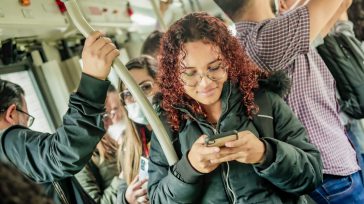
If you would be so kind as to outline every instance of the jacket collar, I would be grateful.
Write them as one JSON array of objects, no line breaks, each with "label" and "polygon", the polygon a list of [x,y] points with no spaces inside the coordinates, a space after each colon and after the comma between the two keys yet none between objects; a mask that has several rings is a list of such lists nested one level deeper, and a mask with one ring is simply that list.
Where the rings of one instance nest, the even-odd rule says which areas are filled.
[{"label": "jacket collar", "polygon": [[[6,129],[0,130],[0,162],[8,163],[10,161],[7,158],[6,153],[5,155],[5,150],[3,148],[4,144],[5,136],[7,136],[6,134],[13,129],[27,129],[29,128],[19,125],[16,125],[12,126]],[[10,134],[9,136],[11,137]]]}]

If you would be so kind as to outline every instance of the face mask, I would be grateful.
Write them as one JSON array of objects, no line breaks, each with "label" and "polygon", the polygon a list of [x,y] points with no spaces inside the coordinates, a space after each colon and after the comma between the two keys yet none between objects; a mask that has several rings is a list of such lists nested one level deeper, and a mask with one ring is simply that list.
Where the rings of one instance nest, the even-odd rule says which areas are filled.
[{"label": "face mask", "polygon": [[120,121],[114,124],[110,125],[107,131],[107,132],[110,136],[112,138],[116,141],[118,141],[123,135],[126,129],[126,123],[121,120]]},{"label": "face mask", "polygon": [[[141,107],[137,102],[130,104],[126,105],[126,108],[128,112],[128,117],[133,121],[139,124],[148,125],[149,123],[144,114]],[[148,99],[151,104],[153,96],[149,96]]]}]

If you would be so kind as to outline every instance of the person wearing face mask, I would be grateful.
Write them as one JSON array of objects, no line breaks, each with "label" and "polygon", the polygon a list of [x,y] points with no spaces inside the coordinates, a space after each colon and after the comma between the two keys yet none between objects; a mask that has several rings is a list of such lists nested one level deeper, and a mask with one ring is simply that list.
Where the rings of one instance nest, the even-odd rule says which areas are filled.
[{"label": "person wearing face mask", "polygon": [[[124,84],[120,84],[120,89],[121,91],[120,96],[124,104],[128,115],[126,133],[120,146],[118,156],[121,171],[120,176],[123,181],[119,188],[117,200],[117,204],[124,204],[128,203],[132,204],[139,203],[149,203],[145,186],[148,179],[139,177],[140,165],[141,162],[146,162],[149,157],[149,145],[152,129],[143,113],[139,104],[135,102],[134,98]],[[153,57],[146,56],[141,56],[130,61],[125,65],[134,79],[150,102],[158,91],[158,87],[155,82],[156,71],[156,63]]]},{"label": "person wearing face mask", "polygon": [[114,86],[110,84],[107,94],[105,105],[106,112],[103,115],[104,126],[107,132],[97,146],[88,164],[75,176],[85,191],[94,199],[96,203],[105,204],[110,204],[115,203],[117,194],[118,187],[120,184],[120,179],[118,178],[119,172],[117,165],[116,155],[118,147],[118,143],[121,142],[126,126],[123,119],[124,115],[121,102],[119,98],[118,93]]},{"label": "person wearing face mask", "polygon": [[124,134],[126,127],[126,123],[124,119],[126,118],[126,113],[125,113],[123,108],[121,107],[123,106],[118,92],[115,88],[114,86],[110,86],[108,90],[107,98],[105,104],[106,111],[104,115],[103,114],[103,119],[105,127],[107,130],[108,135],[116,141],[116,142],[121,143],[122,138]]}]

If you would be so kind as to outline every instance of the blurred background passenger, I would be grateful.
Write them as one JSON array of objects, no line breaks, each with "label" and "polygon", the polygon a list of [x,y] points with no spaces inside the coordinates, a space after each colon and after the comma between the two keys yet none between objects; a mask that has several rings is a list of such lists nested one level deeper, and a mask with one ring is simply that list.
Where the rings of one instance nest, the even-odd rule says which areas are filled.
[{"label": "blurred background passenger", "polygon": [[94,199],[96,203],[105,204],[111,204],[116,202],[117,190],[120,183],[118,176],[119,173],[117,165],[116,154],[118,147],[118,140],[120,143],[125,127],[125,125],[122,119],[123,118],[122,107],[117,90],[110,83],[105,104],[106,111],[103,115],[104,126],[107,132],[97,146],[89,163],[75,176],[85,191]]},{"label": "blurred background passenger", "polygon": [[124,132],[126,128],[126,124],[124,120],[126,118],[126,114],[123,110],[123,105],[120,99],[119,93],[118,92],[114,86],[110,86],[108,90],[107,98],[105,104],[106,111],[104,115],[103,116],[104,125],[108,135],[112,138],[119,143],[121,143],[122,136],[124,135]]},{"label": "blurred background passenger", "polygon": [[163,32],[156,30],[151,33],[150,33],[144,42],[141,49],[141,54],[144,55],[148,55],[154,58],[154,59],[158,59],[158,57],[160,46],[160,42],[163,35]]}]

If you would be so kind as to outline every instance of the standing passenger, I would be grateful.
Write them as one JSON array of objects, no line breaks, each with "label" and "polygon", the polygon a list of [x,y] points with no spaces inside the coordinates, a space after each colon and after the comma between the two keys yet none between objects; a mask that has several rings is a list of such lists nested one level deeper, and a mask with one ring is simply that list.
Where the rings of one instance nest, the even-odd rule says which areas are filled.
[{"label": "standing passenger", "polygon": [[[284,70],[292,80],[292,87],[286,101],[303,124],[307,129],[310,142],[319,149],[323,160],[324,170],[324,180],[331,184],[321,186],[327,189],[325,196],[329,203],[364,203],[364,190],[355,151],[350,143],[339,117],[334,80],[329,70],[319,55],[310,45],[320,33],[323,37],[341,15],[351,4],[351,0],[308,0],[306,5],[275,18],[270,6],[271,0],[214,0],[235,23],[241,44],[245,47],[245,51],[258,66],[266,70]],[[287,0],[286,2],[293,3]]]},{"label": "standing passenger", "polygon": [[155,59],[159,59],[158,58],[160,47],[160,42],[163,35],[163,32],[156,30],[151,33],[150,33],[144,42],[142,46],[141,53],[143,55],[147,55],[151,56]]},{"label": "standing passenger", "polygon": [[[162,121],[166,121],[166,126],[180,161],[170,168],[157,139],[152,136],[149,170],[149,180],[148,189],[151,203],[306,203],[302,194],[312,191],[322,180],[322,167],[319,152],[307,139],[306,131],[292,112],[279,96],[259,87],[258,81],[267,77],[267,74],[254,66],[242,50],[237,39],[231,35],[222,21],[203,13],[192,13],[173,24],[163,37],[159,73],[159,83],[163,97],[160,104]],[[238,132],[234,141],[230,141],[219,147],[208,147],[204,142],[207,137],[220,133],[234,130]],[[260,117],[275,127],[270,135],[259,132],[257,123],[253,123],[254,117]],[[263,115],[258,111],[265,108],[256,106],[256,100],[264,100],[271,106],[272,115]]]},{"label": "standing passenger", "polygon": [[63,118],[63,125],[52,134],[34,131],[29,129],[35,119],[28,112],[23,89],[19,86],[8,81],[0,80],[0,160],[9,163],[19,169],[19,171],[28,177],[33,181],[44,184],[49,191],[50,196],[55,196],[56,203],[75,203],[79,204],[88,203],[93,203],[93,201],[83,190],[73,175],[77,173],[84,167],[91,157],[94,150],[97,144],[101,139],[105,132],[101,116],[104,111],[104,105],[109,82],[104,81],[110,72],[112,62],[120,54],[110,39],[103,37],[100,32],[95,32],[86,39],[82,53],[83,67],[83,71],[80,83],[77,92],[70,96],[69,107],[68,111]]},{"label": "standing passenger", "polygon": [[[120,96],[126,107],[129,119],[126,133],[120,148],[119,154],[119,160],[121,164],[121,176],[124,182],[121,185],[119,189],[117,203],[120,204],[125,204],[148,203],[147,189],[141,187],[147,182],[147,179],[137,177],[140,170],[140,163],[143,156],[143,163],[149,158],[149,154],[151,133],[152,129],[142,111],[141,107],[134,99],[130,92],[124,84],[121,84],[120,88],[121,92]],[[156,61],[151,57],[147,56],[143,56],[131,60],[125,65],[134,79],[140,87],[146,97],[152,104],[152,99],[159,90],[155,81],[156,75]]]}]

